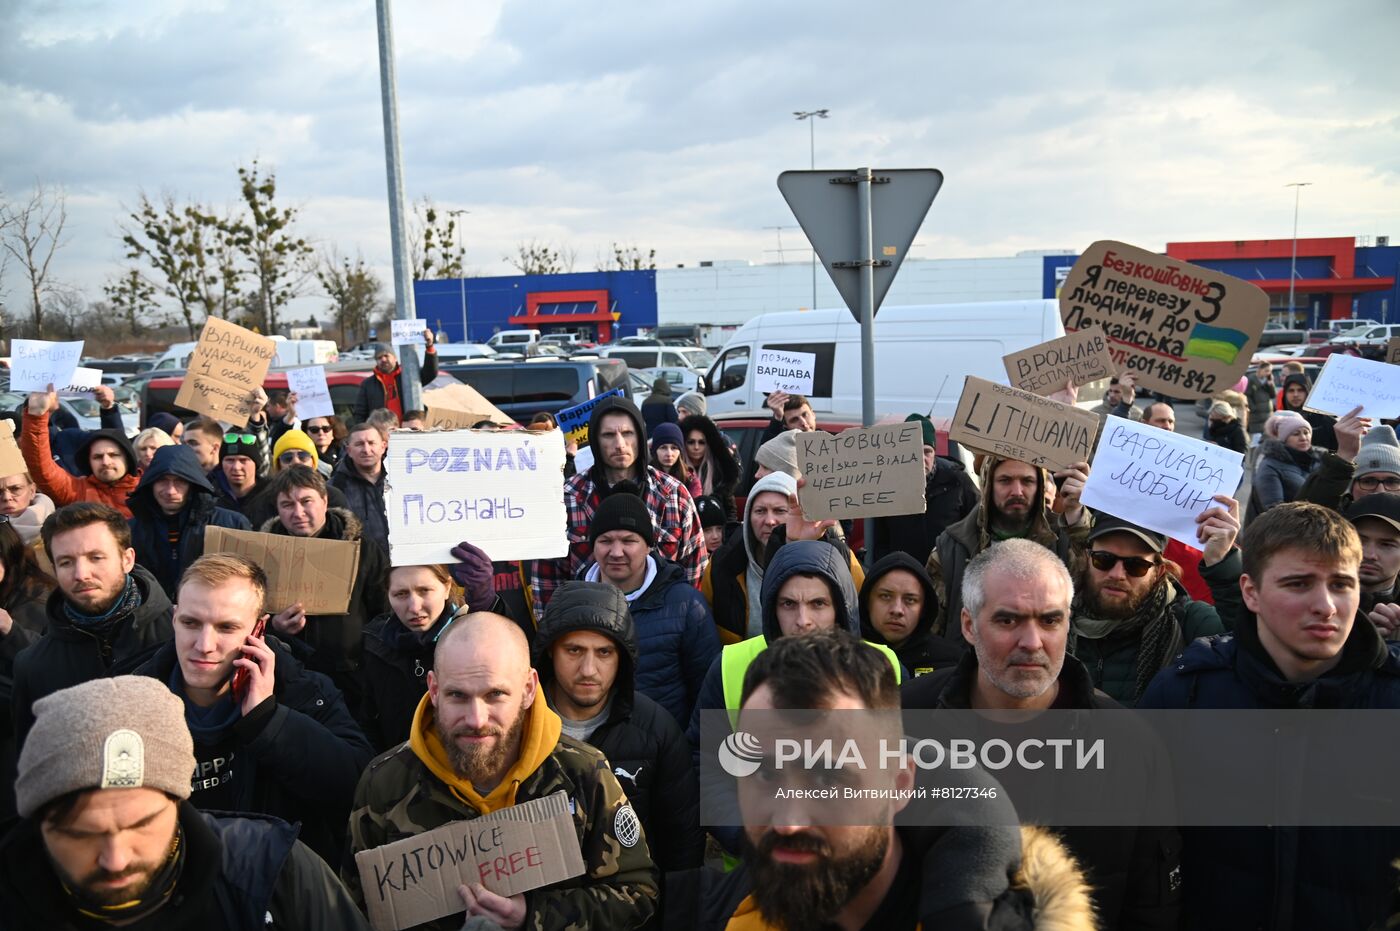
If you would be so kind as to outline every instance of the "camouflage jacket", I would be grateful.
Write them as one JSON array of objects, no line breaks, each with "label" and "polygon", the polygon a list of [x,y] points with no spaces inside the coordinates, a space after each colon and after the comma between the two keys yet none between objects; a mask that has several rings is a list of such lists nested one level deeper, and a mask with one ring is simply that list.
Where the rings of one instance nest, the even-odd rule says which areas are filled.
[{"label": "camouflage jacket", "polygon": [[[591,928],[626,929],[640,927],[656,910],[658,887],[656,872],[639,821],[602,753],[563,734],[550,756],[518,787],[517,803],[541,798],[562,789],[568,792],[587,873],[574,879],[525,893],[527,912],[524,927],[536,931],[584,931]],[[349,826],[350,851],[340,873],[357,904],[364,909],[363,892],[353,857],[354,853],[429,831],[451,821],[476,818],[480,813],[459,798],[425,766],[406,742],[373,761],[359,782]],[[458,931],[463,919],[460,914],[415,927],[431,931]]]}]

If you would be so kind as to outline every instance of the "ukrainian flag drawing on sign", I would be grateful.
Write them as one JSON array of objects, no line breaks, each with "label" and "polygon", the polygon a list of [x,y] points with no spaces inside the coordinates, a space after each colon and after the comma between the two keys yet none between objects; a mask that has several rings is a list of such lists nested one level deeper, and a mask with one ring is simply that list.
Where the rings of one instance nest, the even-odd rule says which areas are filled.
[{"label": "ukrainian flag drawing on sign", "polygon": [[1185,357],[1215,360],[1228,365],[1234,363],[1239,353],[1248,341],[1248,336],[1243,332],[1232,328],[1220,327],[1199,323],[1193,327],[1184,351]]}]

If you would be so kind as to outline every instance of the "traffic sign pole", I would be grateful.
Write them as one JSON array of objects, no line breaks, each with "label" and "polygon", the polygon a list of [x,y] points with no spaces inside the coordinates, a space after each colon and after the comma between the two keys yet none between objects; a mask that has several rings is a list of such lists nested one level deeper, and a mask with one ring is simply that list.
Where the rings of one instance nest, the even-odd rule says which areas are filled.
[{"label": "traffic sign pole", "polygon": [[[862,420],[865,427],[873,426],[875,420],[875,350],[873,334],[875,310],[872,193],[872,172],[866,167],[857,171],[858,235],[860,252],[859,291],[861,335],[862,383]],[[867,517],[864,522],[864,535],[868,566],[873,558],[874,526],[873,519]]]}]

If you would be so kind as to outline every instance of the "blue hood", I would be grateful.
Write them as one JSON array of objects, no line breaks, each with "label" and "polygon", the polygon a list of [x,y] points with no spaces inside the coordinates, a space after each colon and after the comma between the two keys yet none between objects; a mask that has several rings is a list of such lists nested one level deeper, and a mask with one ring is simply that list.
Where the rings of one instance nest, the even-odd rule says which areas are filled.
[{"label": "blue hood", "polygon": [[860,634],[857,594],[849,566],[838,549],[823,541],[797,541],[784,544],[775,554],[764,572],[761,593],[763,634],[769,643],[783,636],[776,615],[776,598],[783,584],[793,575],[804,574],[818,575],[826,579],[835,593],[836,623],[859,638]]},{"label": "blue hood", "polygon": [[142,474],[135,490],[130,495],[128,500],[140,499],[153,506],[152,489],[155,481],[169,474],[188,481],[192,488],[212,494],[217,493],[201,467],[196,455],[191,448],[182,444],[158,447],[150,464]]}]

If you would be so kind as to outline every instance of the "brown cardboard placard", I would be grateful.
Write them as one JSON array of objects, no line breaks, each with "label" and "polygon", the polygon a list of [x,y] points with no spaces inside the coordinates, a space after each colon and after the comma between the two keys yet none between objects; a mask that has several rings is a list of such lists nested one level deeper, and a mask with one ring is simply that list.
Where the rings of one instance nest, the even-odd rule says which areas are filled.
[{"label": "brown cardboard placard", "polygon": [[371,926],[377,931],[396,931],[465,911],[458,885],[478,882],[491,891],[506,897],[576,877],[586,871],[566,791],[560,790],[542,798],[521,803],[478,818],[452,822],[421,834],[354,854]]},{"label": "brown cardboard placard", "polygon": [[1024,461],[1053,471],[1090,460],[1100,423],[1097,415],[1077,407],[972,376],[967,376],[957,409],[948,431],[948,437],[965,445],[1000,457]]},{"label": "brown cardboard placard", "polygon": [[27,472],[29,468],[23,458],[14,433],[14,422],[9,419],[0,420],[0,478]]},{"label": "brown cardboard placard", "polygon": [[463,383],[447,385],[443,387],[425,389],[422,394],[426,412],[426,425],[429,429],[438,428],[451,430],[460,429],[470,429],[483,420],[505,425],[513,424],[514,420],[500,410],[471,386]]},{"label": "brown cardboard placard", "polygon": [[1110,355],[1108,338],[1100,327],[1085,327],[1079,331],[1002,357],[1011,385],[1041,396],[1047,396],[1062,389],[1071,381],[1077,386],[1117,375],[1118,370]]},{"label": "brown cardboard placard", "polygon": [[234,324],[211,316],[206,322],[188,365],[188,369],[175,400],[177,405],[241,427],[246,425],[249,414],[248,396],[261,385],[276,354],[275,341]]},{"label": "brown cardboard placard", "polygon": [[926,507],[924,492],[926,483],[922,457],[922,432],[919,423],[894,423],[844,431],[835,435],[820,431],[798,433],[796,439],[798,467],[806,481],[798,493],[804,514],[810,520],[879,517],[923,513]]},{"label": "brown cardboard placard", "polygon": [[1386,362],[1392,364],[1400,364],[1400,337],[1396,337],[1389,340],[1385,357]]},{"label": "brown cardboard placard", "polygon": [[1095,241],[1076,261],[1059,294],[1060,310],[1066,332],[1076,332],[1087,326],[1101,326],[1109,337],[1111,357],[1122,371],[1134,374],[1139,387],[1177,398],[1205,398],[1235,383],[1249,366],[1269,314],[1269,299],[1263,291],[1242,279],[1115,241]]},{"label": "brown cardboard placard", "polygon": [[307,616],[344,614],[348,609],[351,591],[358,571],[360,548],[358,541],[332,540],[237,530],[209,526],[205,532],[204,553],[232,553],[246,557],[263,568],[268,580],[266,607],[276,613],[300,601]]}]

